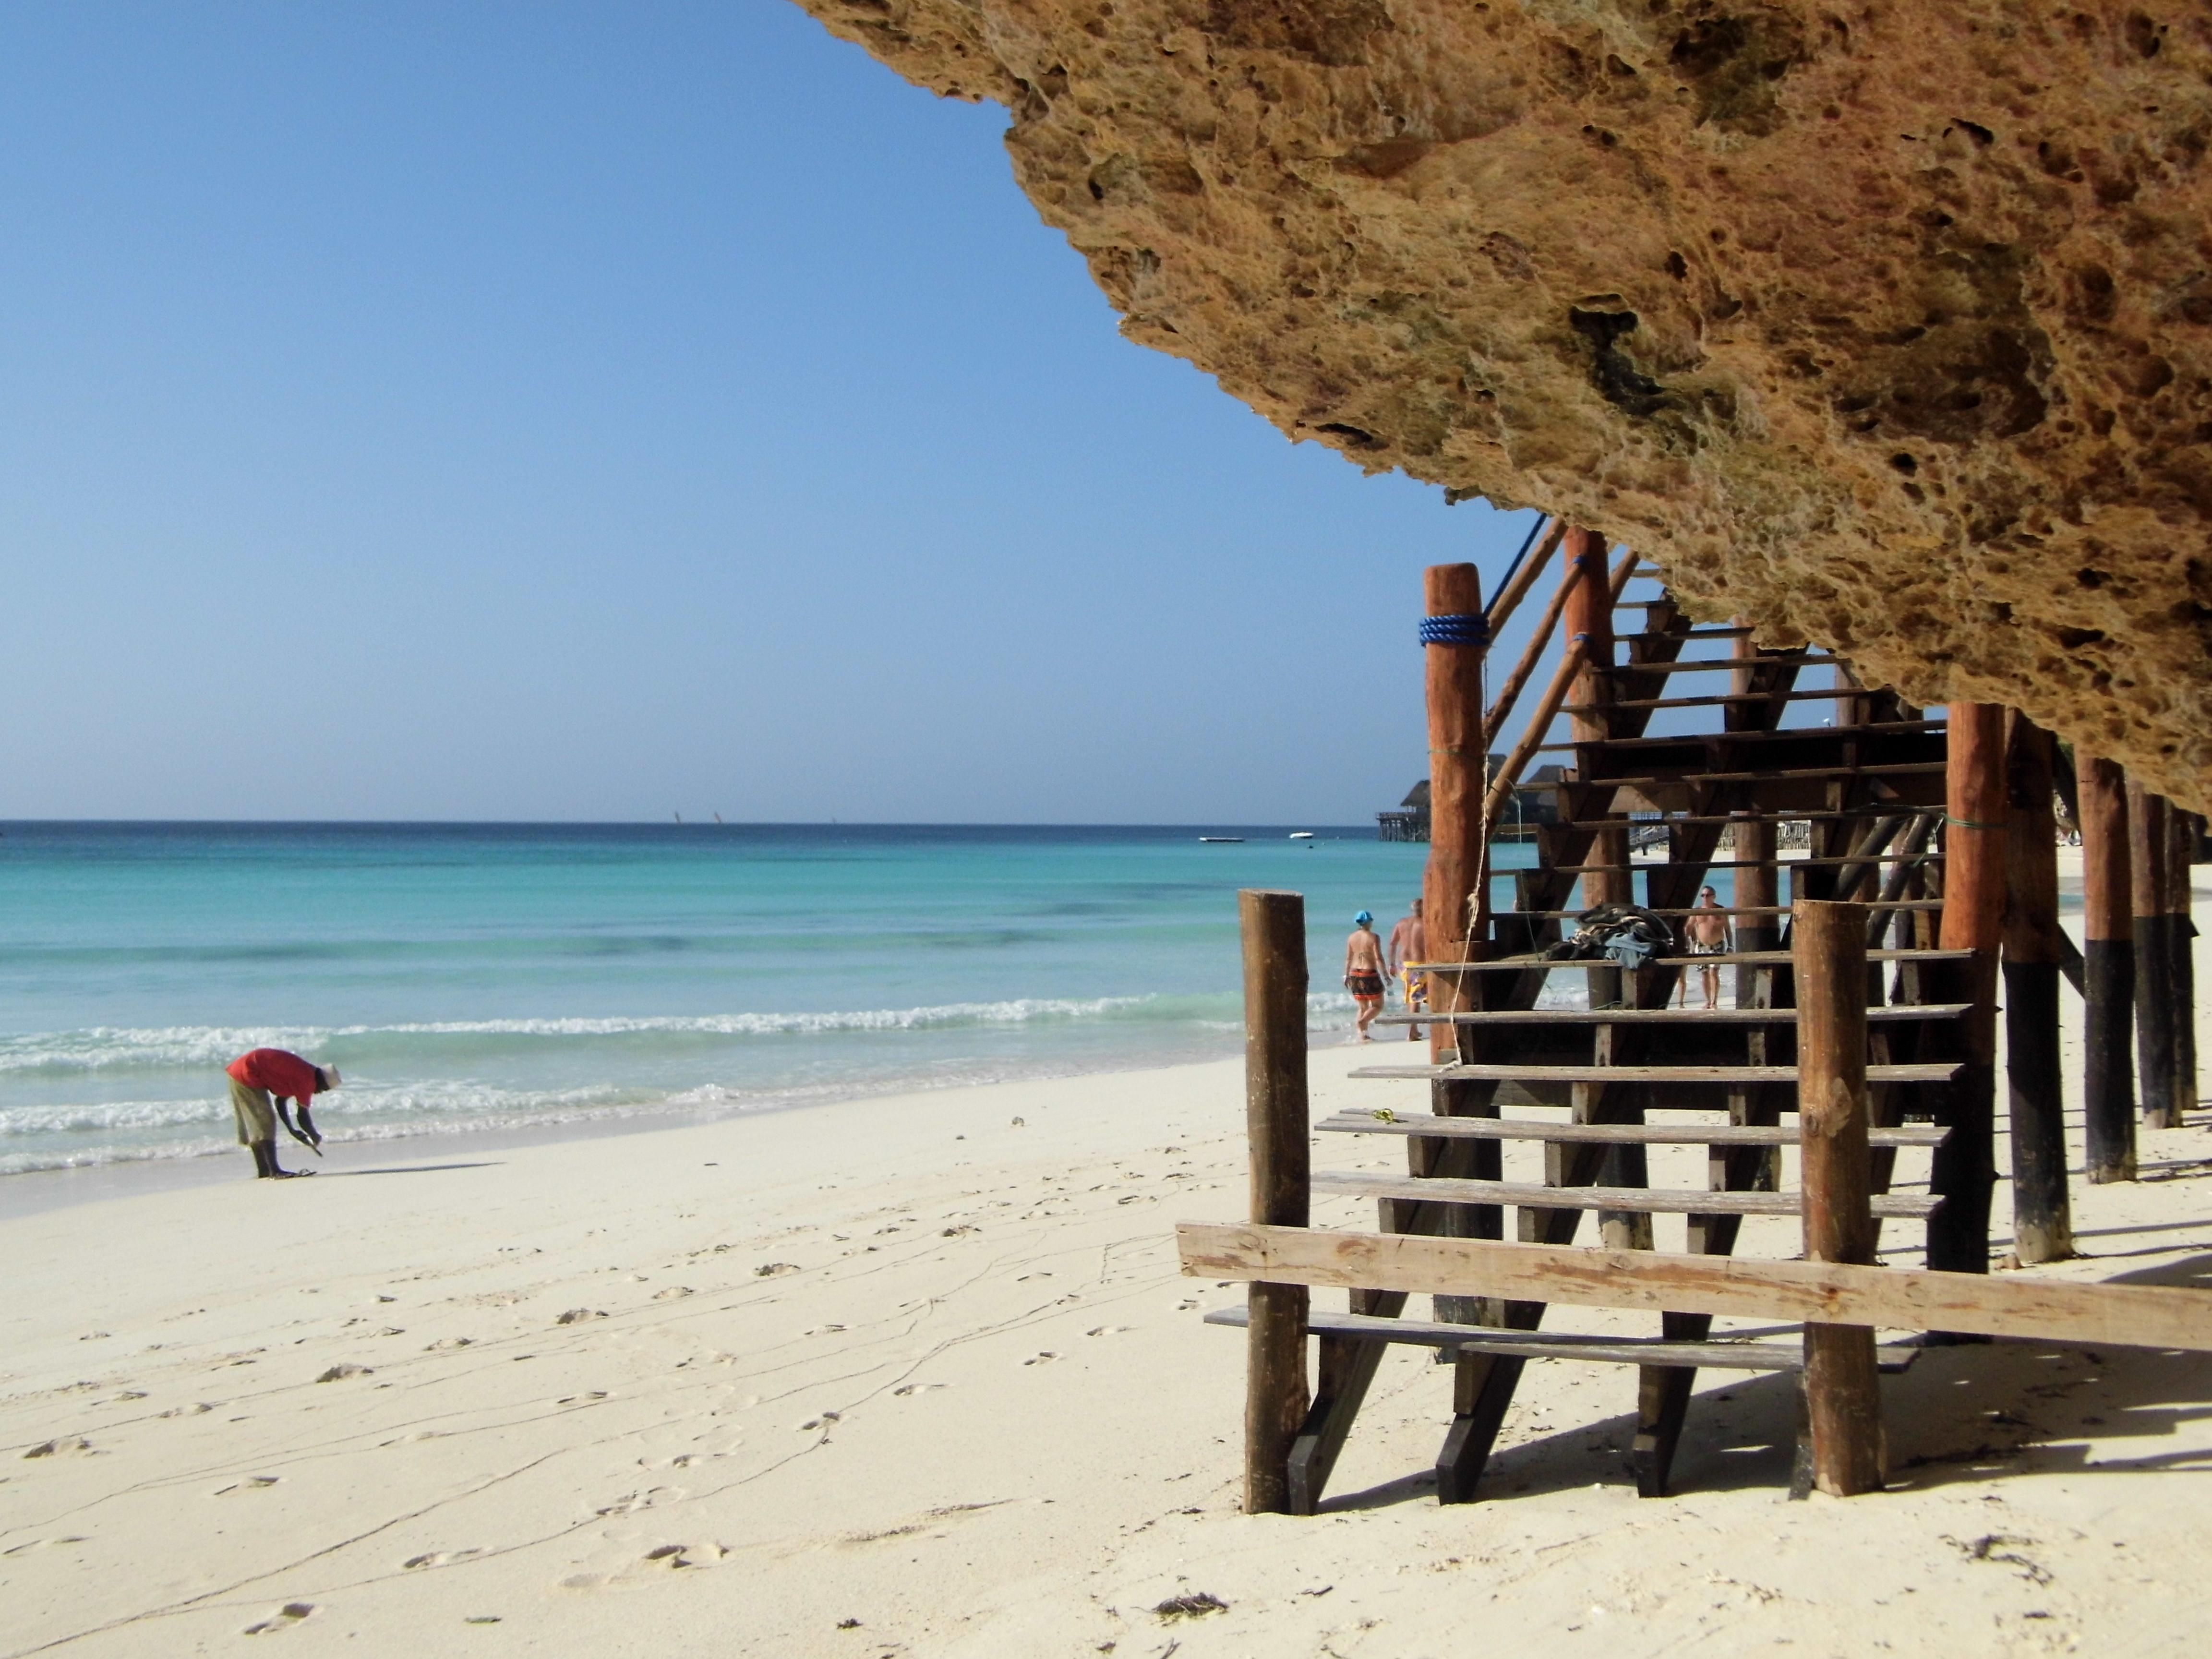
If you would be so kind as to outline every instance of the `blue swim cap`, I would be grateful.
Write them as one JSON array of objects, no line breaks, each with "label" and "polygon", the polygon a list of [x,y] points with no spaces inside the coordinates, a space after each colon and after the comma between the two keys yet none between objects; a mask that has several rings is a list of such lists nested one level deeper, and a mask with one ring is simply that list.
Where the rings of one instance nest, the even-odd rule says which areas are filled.
[{"label": "blue swim cap", "polygon": [[1364,908],[1355,915],[1354,920],[1356,925],[1362,925],[1370,923],[1373,920],[1372,913]]}]

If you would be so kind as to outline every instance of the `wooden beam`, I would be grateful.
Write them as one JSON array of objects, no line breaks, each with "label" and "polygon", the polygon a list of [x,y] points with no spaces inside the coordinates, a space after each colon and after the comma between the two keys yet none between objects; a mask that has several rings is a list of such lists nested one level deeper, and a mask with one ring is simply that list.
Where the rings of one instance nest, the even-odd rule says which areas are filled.
[{"label": "wooden beam", "polygon": [[[1496,744],[1523,690],[1550,641],[1570,596],[1583,574],[1582,564],[1571,561],[1563,566],[1561,579],[1522,654],[1485,715],[1486,750]],[[1491,633],[1495,641],[1499,625],[1493,623]],[[1558,526],[1558,534],[1565,534],[1565,526]],[[1533,570],[1523,574],[1533,577]]]},{"label": "wooden beam", "polygon": [[[1249,1212],[1255,1224],[1303,1228],[1309,1219],[1310,1172],[1307,1061],[1307,973],[1303,898],[1297,893],[1248,890],[1239,893],[1245,993],[1246,1099],[1249,1161]],[[1309,1293],[1301,1284],[1255,1282],[1249,1287],[1243,1509],[1249,1513],[1284,1512],[1291,1507],[1288,1456],[1309,1404],[1305,1341]]]},{"label": "wooden beam", "polygon": [[2008,818],[2007,887],[2002,949],[2002,974],[2015,1249],[2020,1261],[2031,1265],[2065,1259],[2074,1255],[2064,1135],[2058,1006],[2063,935],[2059,924],[2057,834],[2053,813],[2055,738],[2015,710],[2009,713],[2006,754]]},{"label": "wooden beam", "polygon": [[[1430,642],[1424,647],[1431,797],[1431,843],[1423,881],[1424,924],[1430,953],[1452,959],[1466,956],[1466,940],[1483,937],[1484,928],[1470,926],[1470,899],[1478,917],[1488,908],[1479,874],[1483,862],[1486,748],[1482,704],[1482,676],[1487,650],[1482,644]],[[1429,567],[1424,574],[1425,617],[1480,618],[1480,572],[1471,562]]]},{"label": "wooden beam", "polygon": [[[1437,1177],[1399,1177],[1355,1172],[1319,1171],[1311,1179],[1315,1194],[1392,1199],[1425,1203],[1502,1206],[1545,1211],[1595,1210],[1638,1215],[1656,1213],[1752,1216],[1796,1215],[1802,1202],[1796,1193],[1738,1190],[1674,1189],[1585,1184],[1556,1185]],[[1921,1219],[1933,1212],[1942,1200],[1932,1197],[1887,1194],[1871,1200],[1875,1213],[1885,1218]]]},{"label": "wooden beam", "polygon": [[2175,1044],[2174,1108],[2178,1121],[2199,1107],[2196,1029],[2192,864],[2202,822],[2197,816],[2175,807],[2168,814],[2167,890],[2168,944],[2172,963],[2170,982]]},{"label": "wooden beam", "polygon": [[1764,1261],[1238,1224],[1182,1223],[1176,1230],[1182,1270],[1187,1276],[1511,1298],[1627,1310],[1679,1310],[1759,1319],[1816,1320],[1905,1330],[1941,1329],[2046,1341],[2212,1351],[2212,1293],[2187,1289],[2061,1281],[2025,1273],[1991,1276],[1845,1264]]},{"label": "wooden beam", "polygon": [[[1441,1067],[1382,1066],[1356,1068],[1348,1074],[1354,1078],[1376,1079],[1436,1079],[1579,1084],[1591,1082],[1706,1084],[1732,1086],[1762,1084],[1795,1084],[1800,1080],[1796,1066],[1778,1065],[1668,1065],[1664,1064],[1575,1065],[1455,1063]],[[1959,1061],[1929,1061],[1880,1065],[1870,1069],[1871,1079],[1881,1083],[1946,1083],[1954,1081],[1961,1068]]]},{"label": "wooden beam", "polygon": [[1960,1032],[1966,1069],[1950,1087],[1940,1117],[1954,1130],[1936,1158],[1930,1186],[1948,1200],[1929,1226],[1927,1256],[1930,1268],[1984,1274],[1989,1267],[1989,1212],[1994,1182],[1995,992],[2002,941],[2006,881],[2005,709],[1996,704],[1953,703],[1946,767],[1946,877],[1940,943],[1946,949],[1971,951],[1972,957],[1951,973],[1952,999],[1975,1005]]},{"label": "wooden beam", "polygon": [[2135,1004],[2137,1046],[2137,1088],[2144,1127],[2177,1128],[2182,1121],[2175,1105],[2177,1035],[2173,1027],[2172,960],[2168,913],[2170,896],[2167,867],[2171,811],[2166,799],[2130,780],[2127,787],[2131,904],[2136,972]]},{"label": "wooden beam", "polygon": [[[1564,520],[1554,519],[1545,531],[1541,540],[1498,592],[1494,595],[1486,613],[1489,633],[1493,640],[1504,629],[1565,536],[1568,527]],[[1539,636],[1549,632],[1548,629],[1539,627]]]},{"label": "wooden beam", "polygon": [[[1425,1113],[1388,1118],[1344,1111],[1314,1125],[1316,1131],[1483,1139],[1710,1146],[1787,1146],[1798,1144],[1798,1130],[1785,1126],[1694,1123],[1674,1126],[1634,1123],[1576,1123],[1528,1119],[1440,1117]],[[1933,1127],[1899,1127],[1869,1129],[1870,1145],[1898,1148],[1933,1148],[1948,1131]]]},{"label": "wooden beam", "polygon": [[[1869,1140],[1866,907],[1856,903],[1806,902],[1796,906],[1792,927],[1795,981],[1800,1011],[1798,1034],[1805,1260],[1811,1262],[1873,1265],[1875,1248]],[[1881,1488],[1886,1463],[1872,1327],[1809,1321],[1804,1325],[1805,1389],[1814,1485],[1833,1496],[1850,1496]]]},{"label": "wooden beam", "polygon": [[2087,1139],[2087,1179],[2100,1184],[2134,1180],[2136,1163],[2132,1036],[2136,971],[2128,807],[2124,775],[2118,763],[2076,750],[2076,764],[2083,860],[2084,1051],[2084,1110]]}]

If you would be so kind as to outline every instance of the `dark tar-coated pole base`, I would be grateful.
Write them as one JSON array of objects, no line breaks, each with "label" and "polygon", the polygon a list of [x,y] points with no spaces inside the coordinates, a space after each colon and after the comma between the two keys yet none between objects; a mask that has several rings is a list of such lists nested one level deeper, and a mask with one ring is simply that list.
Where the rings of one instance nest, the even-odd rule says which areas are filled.
[{"label": "dark tar-coated pole base", "polygon": [[2084,980],[2086,1008],[2084,1105],[2087,1155],[2087,1179],[2095,1185],[2134,1180],[2136,1158],[2132,1043],[2136,963],[2134,941],[2091,939],[2084,945]]}]

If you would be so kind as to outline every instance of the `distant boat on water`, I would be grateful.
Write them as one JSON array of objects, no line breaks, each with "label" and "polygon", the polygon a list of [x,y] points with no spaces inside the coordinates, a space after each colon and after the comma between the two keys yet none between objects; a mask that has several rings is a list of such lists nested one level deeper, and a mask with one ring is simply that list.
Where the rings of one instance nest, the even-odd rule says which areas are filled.
[{"label": "distant boat on water", "polygon": [[1247,838],[1242,836],[1200,836],[1199,841],[1203,844],[1243,844]]},{"label": "distant boat on water", "polygon": [[1289,840],[1310,842],[1316,839],[1314,832],[1300,831],[1291,833],[1288,837]]}]

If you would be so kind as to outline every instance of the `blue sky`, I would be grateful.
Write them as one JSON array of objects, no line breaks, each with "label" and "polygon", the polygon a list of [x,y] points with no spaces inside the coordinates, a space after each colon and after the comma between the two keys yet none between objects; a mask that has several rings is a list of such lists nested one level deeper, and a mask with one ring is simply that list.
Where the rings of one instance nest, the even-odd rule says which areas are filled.
[{"label": "blue sky", "polygon": [[1470,556],[1496,573],[1530,522],[1292,445],[1192,368],[1126,343],[1079,261],[1018,194],[1000,142],[1003,112],[933,100],[781,3],[38,5],[0,4],[0,515],[8,601],[0,610],[0,817],[634,818],[1347,823],[1394,802],[1425,767],[1415,626],[1423,564]]}]

